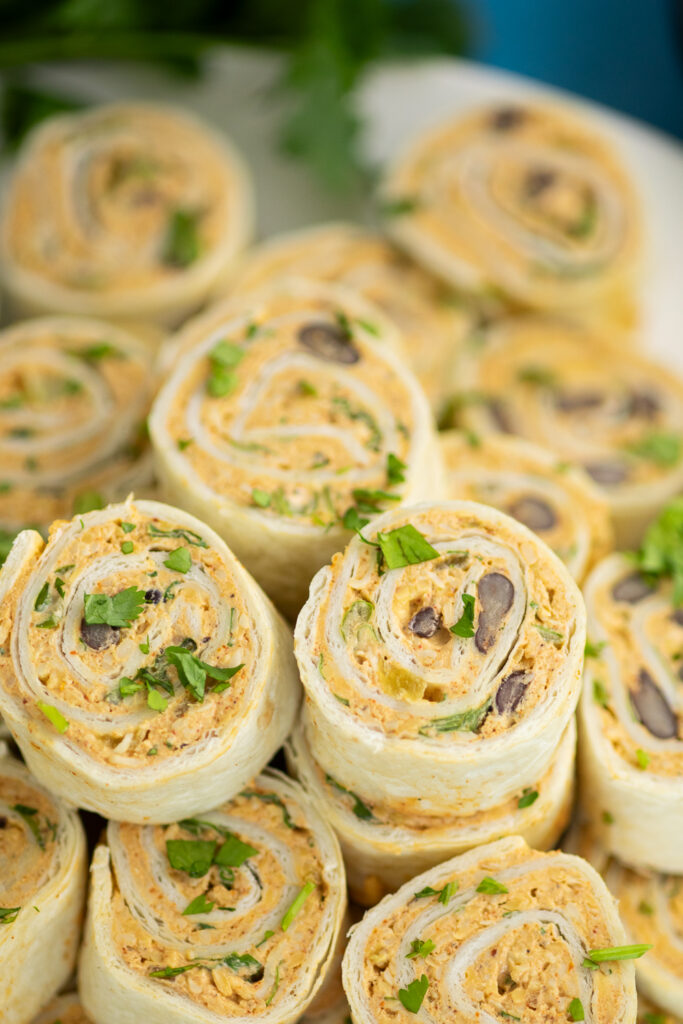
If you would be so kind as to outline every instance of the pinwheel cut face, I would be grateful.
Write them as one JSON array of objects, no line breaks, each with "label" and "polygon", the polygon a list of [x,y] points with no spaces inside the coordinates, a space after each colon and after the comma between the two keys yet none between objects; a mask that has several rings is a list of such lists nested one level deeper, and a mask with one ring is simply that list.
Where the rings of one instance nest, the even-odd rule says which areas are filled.
[{"label": "pinwheel cut face", "polygon": [[7,212],[6,244],[18,266],[59,285],[98,293],[140,290],[171,278],[217,247],[232,213],[224,153],[193,124],[163,111],[141,108],[106,109],[63,121],[40,133],[20,163]]},{"label": "pinwheel cut face", "polygon": [[74,513],[77,503],[87,493],[103,504],[103,495],[129,474],[145,449],[142,430],[148,406],[148,360],[138,351],[118,344],[118,332],[101,323],[53,318],[31,322],[6,333],[0,344],[0,523],[18,527],[27,523],[45,524]]},{"label": "pinwheel cut face", "polygon": [[334,581],[317,616],[314,653],[327,688],[353,712],[372,718],[385,732],[439,737],[446,742],[475,731],[481,737],[494,736],[513,726],[547,699],[566,664],[575,624],[573,597],[553,562],[540,569],[541,557],[532,540],[520,535],[512,523],[483,524],[467,514],[437,507],[412,515],[409,522],[429,540],[434,557],[386,572],[376,546],[355,539],[344,554],[333,559]]},{"label": "pinwheel cut face", "polygon": [[477,371],[478,391],[468,409],[467,420],[549,444],[559,457],[582,466],[596,483],[615,496],[637,485],[658,481],[678,468],[683,458],[683,391],[677,379],[658,366],[633,359],[620,359],[616,349],[602,346],[595,338],[541,321],[514,329],[482,352]]},{"label": "pinwheel cut face", "polygon": [[634,766],[660,775],[679,776],[683,771],[683,697],[682,693],[683,613],[672,604],[670,583],[662,582],[658,585],[643,577],[624,558],[612,562],[613,570],[604,576],[593,592],[592,605],[597,618],[594,635],[606,638],[603,648],[589,664],[596,713],[600,715],[601,728],[605,737],[623,759]]},{"label": "pinwheel cut face", "polygon": [[394,362],[383,359],[380,340],[372,344],[374,324],[352,318],[322,301],[316,303],[281,294],[259,307],[255,319],[240,318],[216,326],[182,376],[171,380],[169,408],[165,415],[165,427],[178,448],[176,456],[182,469],[202,486],[261,515],[327,530],[339,526],[346,509],[357,505],[363,515],[399,501],[399,487],[412,456],[416,413],[416,394]]},{"label": "pinwheel cut face", "polygon": [[309,970],[314,980],[313,953],[319,948],[329,905],[337,899],[326,876],[323,853],[295,802],[258,780],[247,791],[219,810],[174,825],[143,828],[126,824],[110,827],[109,836],[116,885],[112,913],[114,942],[124,962],[136,972],[225,1016],[243,1016],[245,1009],[255,1015],[288,999]]},{"label": "pinwheel cut face", "polygon": [[[613,1024],[624,1007],[623,986],[618,967],[613,974],[589,970],[581,965],[589,950],[614,944],[599,898],[584,873],[563,856],[537,854],[527,857],[523,854],[501,865],[487,859],[480,867],[452,874],[452,890],[422,891],[395,908],[373,929],[365,944],[364,997],[376,1022],[395,1020],[397,996],[412,980],[426,974],[429,983],[421,1007],[422,1018],[489,1022],[512,1019],[537,1024],[565,1024],[571,1000],[579,999],[595,1024]],[[428,944],[419,955],[414,952],[421,943]]]},{"label": "pinwheel cut face", "polygon": [[419,142],[391,177],[387,193],[401,211],[394,216],[399,234],[407,223],[416,245],[439,250],[444,268],[449,260],[453,275],[473,284],[491,281],[535,303],[544,295],[561,302],[563,289],[571,293],[632,262],[639,230],[631,188],[608,148],[574,121],[546,110],[521,108],[492,110],[444,126]]},{"label": "pinwheel cut face", "polygon": [[50,877],[55,849],[59,812],[44,793],[14,775],[2,775],[0,768],[0,907],[5,908],[21,908],[32,903],[32,899],[38,890]]},{"label": "pinwheel cut face", "polygon": [[[147,517],[130,503],[123,514],[112,517],[107,510],[59,529],[21,601],[14,628],[17,655],[23,659],[33,714],[42,721],[56,709],[65,721],[56,720],[66,739],[93,756],[118,765],[129,759],[170,758],[188,746],[205,743],[218,730],[227,728],[244,700],[260,646],[246,637],[254,634],[254,622],[226,558],[200,534],[170,521]],[[19,686],[15,678],[9,684],[12,690]]]}]

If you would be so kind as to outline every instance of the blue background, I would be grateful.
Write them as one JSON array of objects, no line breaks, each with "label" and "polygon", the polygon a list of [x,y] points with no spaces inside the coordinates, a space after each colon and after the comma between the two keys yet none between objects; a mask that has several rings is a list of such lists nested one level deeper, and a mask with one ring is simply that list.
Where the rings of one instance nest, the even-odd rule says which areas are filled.
[{"label": "blue background", "polygon": [[479,61],[525,74],[609,105],[683,138],[683,58],[674,30],[674,0],[460,0],[470,26],[469,56]]}]

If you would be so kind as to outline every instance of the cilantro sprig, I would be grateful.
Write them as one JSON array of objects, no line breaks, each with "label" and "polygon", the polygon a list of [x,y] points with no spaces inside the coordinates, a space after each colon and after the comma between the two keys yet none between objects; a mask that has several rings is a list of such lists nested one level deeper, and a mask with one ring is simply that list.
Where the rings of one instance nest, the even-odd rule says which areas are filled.
[{"label": "cilantro sprig", "polygon": [[131,586],[112,596],[104,594],[84,594],[84,616],[86,624],[105,624],[113,627],[122,628],[129,627],[134,620],[140,615],[145,602],[145,592]]},{"label": "cilantro sprig", "polygon": [[671,578],[673,582],[672,600],[675,607],[683,605],[683,496],[672,501],[649,527],[640,548],[635,555],[636,562],[641,572],[653,579]]}]

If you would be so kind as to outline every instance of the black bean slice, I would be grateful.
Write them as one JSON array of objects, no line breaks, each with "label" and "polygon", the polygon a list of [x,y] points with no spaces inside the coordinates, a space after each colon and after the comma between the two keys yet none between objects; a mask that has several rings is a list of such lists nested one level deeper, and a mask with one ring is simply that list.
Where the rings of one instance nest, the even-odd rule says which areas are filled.
[{"label": "black bean slice", "polygon": [[526,111],[520,107],[509,106],[501,108],[495,111],[491,117],[490,124],[494,130],[502,132],[515,128],[525,120],[526,116]]},{"label": "black bean slice", "polygon": [[433,607],[429,606],[421,609],[414,615],[408,624],[408,628],[416,635],[423,638],[432,638],[441,627],[442,623],[442,615],[436,611]]},{"label": "black bean slice", "polygon": [[88,624],[84,618],[81,620],[80,631],[81,638],[88,647],[94,650],[103,650],[120,641],[120,629],[106,624]]},{"label": "black bean slice", "polygon": [[557,176],[555,171],[547,168],[533,168],[527,173],[524,184],[524,189],[527,197],[533,198],[541,194],[555,183]]},{"label": "black bean slice", "polygon": [[498,430],[504,433],[511,434],[515,433],[514,426],[511,420],[509,411],[505,402],[501,399],[490,398],[487,403],[490,414]]},{"label": "black bean slice", "polygon": [[547,502],[532,495],[522,495],[508,507],[507,512],[530,529],[536,532],[542,532],[553,528],[557,523],[557,518],[553,509]]},{"label": "black bean slice", "polygon": [[360,354],[357,348],[353,344],[348,332],[340,325],[324,322],[317,322],[303,325],[298,332],[298,341],[319,358],[326,361],[344,364],[354,364],[360,360]]},{"label": "black bean slice", "polygon": [[157,604],[161,601],[163,595],[161,589],[153,588],[146,591],[144,597],[146,603]]},{"label": "black bean slice", "polygon": [[628,399],[627,412],[630,417],[639,417],[649,420],[653,419],[660,410],[661,407],[659,399],[655,393],[646,391],[633,391]]},{"label": "black bean slice", "polygon": [[671,617],[674,622],[679,626],[683,626],[683,608],[678,608],[673,612]]},{"label": "black bean slice", "polygon": [[640,573],[635,572],[623,578],[614,585],[611,592],[614,600],[626,603],[633,604],[637,603],[654,592],[654,589]]},{"label": "black bean slice", "polygon": [[564,412],[575,412],[584,411],[589,409],[596,408],[602,404],[605,398],[604,394],[600,392],[590,391],[582,391],[568,392],[559,391],[555,393],[555,404],[557,408]]},{"label": "black bean slice", "polygon": [[523,670],[517,670],[504,677],[496,693],[495,700],[495,707],[499,714],[510,714],[514,712],[524,698],[527,686],[531,679],[531,673]]},{"label": "black bean slice", "polygon": [[638,689],[631,692],[631,700],[640,721],[653,736],[662,739],[674,738],[677,734],[677,718],[659,687],[646,670],[641,668],[638,679]]},{"label": "black bean slice", "polygon": [[605,486],[616,485],[623,482],[628,477],[628,469],[623,463],[613,462],[592,463],[584,465],[585,470],[592,479],[597,483]]},{"label": "black bean slice", "polygon": [[480,579],[477,588],[480,610],[475,637],[475,644],[480,653],[487,653],[496,641],[498,630],[505,615],[512,605],[514,596],[514,587],[510,580],[502,574],[497,572],[493,572],[485,575]]}]

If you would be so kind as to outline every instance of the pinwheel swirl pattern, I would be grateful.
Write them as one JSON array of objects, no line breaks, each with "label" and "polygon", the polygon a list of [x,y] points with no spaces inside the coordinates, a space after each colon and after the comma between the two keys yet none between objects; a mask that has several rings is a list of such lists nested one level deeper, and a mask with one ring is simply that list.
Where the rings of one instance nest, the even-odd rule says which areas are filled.
[{"label": "pinwheel swirl pattern", "polygon": [[517,519],[539,535],[565,563],[579,583],[592,565],[612,549],[613,539],[607,502],[580,470],[561,464],[551,452],[516,438],[497,435],[483,437],[449,430],[440,436],[450,498],[478,501],[496,507]]},{"label": "pinwheel swirl pattern", "polygon": [[500,804],[524,786],[531,786],[546,772],[578,699],[585,630],[583,606],[578,590],[562,563],[527,528],[491,508],[468,502],[451,502],[384,514],[350,542],[343,555],[313,578],[310,597],[297,622],[294,644],[307,696],[305,711],[306,728],[314,757],[327,773],[366,800],[387,799],[401,812],[452,816],[454,805],[464,815]]},{"label": "pinwheel swirl pattern", "polygon": [[279,277],[294,275],[341,284],[355,291],[377,306],[399,329],[403,338],[402,352],[427,394],[433,407],[438,407],[457,351],[465,339],[474,329],[476,319],[473,311],[464,300],[455,297],[440,283],[404,257],[382,237],[351,224],[333,223],[274,238],[259,246],[243,261],[236,276],[230,281],[230,292],[235,295],[270,284]]},{"label": "pinwheel swirl pattern", "polygon": [[366,1024],[408,1019],[406,1009],[423,1022],[454,1019],[463,1024],[496,1024],[511,1018],[536,1023],[560,1024],[573,1016],[594,1024],[631,1024],[635,1019],[636,1002],[633,964],[617,960],[591,970],[590,953],[597,949],[608,949],[623,944],[624,936],[614,901],[597,873],[582,859],[561,853],[540,854],[530,850],[518,836],[471,851],[413,879],[366,914],[352,934],[344,959],[343,978],[354,1021]]},{"label": "pinwheel swirl pattern", "polygon": [[22,1024],[36,1013],[66,981],[74,967],[80,934],[85,894],[86,854],[85,836],[77,814],[69,810],[34,781],[23,765],[6,756],[0,756],[0,963],[0,992],[3,1020],[7,1024]]},{"label": "pinwheel swirl pattern", "polygon": [[154,404],[150,425],[159,474],[169,497],[211,522],[280,605],[295,613],[305,597],[311,576],[349,536],[345,515],[351,507],[365,519],[397,501],[441,493],[440,460],[427,403],[415,380],[392,352],[398,335],[373,307],[331,286],[292,280],[252,298],[215,309],[189,326],[181,335],[180,358]]},{"label": "pinwheel swirl pattern", "polygon": [[584,740],[582,748],[582,791],[584,803],[600,841],[609,851],[630,863],[676,873],[683,872],[683,859],[679,839],[683,821],[680,788],[683,772],[682,701],[680,675],[680,652],[683,639],[683,617],[672,601],[672,584],[663,581],[659,585],[635,572],[633,563],[619,554],[603,560],[588,579],[585,592],[590,628],[590,656],[586,661],[580,720]]},{"label": "pinwheel swirl pattern", "polygon": [[84,1007],[98,1021],[115,1023],[117,1007],[154,1024],[186,1021],[209,1022],[231,1020],[295,1021],[315,995],[332,961],[345,907],[344,871],[336,839],[298,785],[279,773],[269,772],[256,778],[238,797],[197,819],[187,819],[166,827],[109,824],[106,845],[96,852],[80,984]]},{"label": "pinwheel swirl pattern", "polygon": [[550,446],[561,462],[580,465],[608,499],[620,547],[632,547],[638,543],[643,531],[660,507],[681,490],[683,483],[683,383],[669,370],[635,354],[624,360],[622,350],[606,337],[551,319],[523,319],[505,322],[492,330],[478,352],[469,354],[461,361],[456,401],[460,423],[479,433],[497,432],[516,434],[535,442]]},{"label": "pinwheel swirl pattern", "polygon": [[0,536],[8,545],[15,532],[27,524],[47,526],[55,519],[68,518],[76,511],[86,511],[151,484],[151,457],[145,439],[144,422],[151,399],[150,356],[144,344],[128,333],[100,321],[52,316],[19,324],[0,332]]},{"label": "pinwheel swirl pattern", "polygon": [[251,198],[246,172],[238,155],[207,126],[168,107],[143,104],[117,104],[51,119],[31,136],[21,155],[7,194],[1,242],[6,286],[19,306],[59,312],[80,312],[111,317],[150,316],[168,324],[198,303],[248,238],[251,227]]},{"label": "pinwheel swirl pattern", "polygon": [[235,792],[264,765],[286,735],[297,710],[298,687],[287,627],[217,535],[189,515],[158,503],[131,501],[77,518],[54,529],[45,551],[37,534],[21,533],[2,574],[9,595],[3,606],[2,712],[35,775],[79,804],[120,820],[162,821],[214,805],[227,792]]},{"label": "pinwheel swirl pattern", "polygon": [[390,172],[383,186],[390,228],[399,243],[453,284],[482,289],[494,284],[516,300],[534,308],[568,308],[577,301],[620,304],[634,274],[640,250],[640,215],[632,187],[610,146],[562,110],[518,106],[491,109],[440,125],[417,140]]}]

